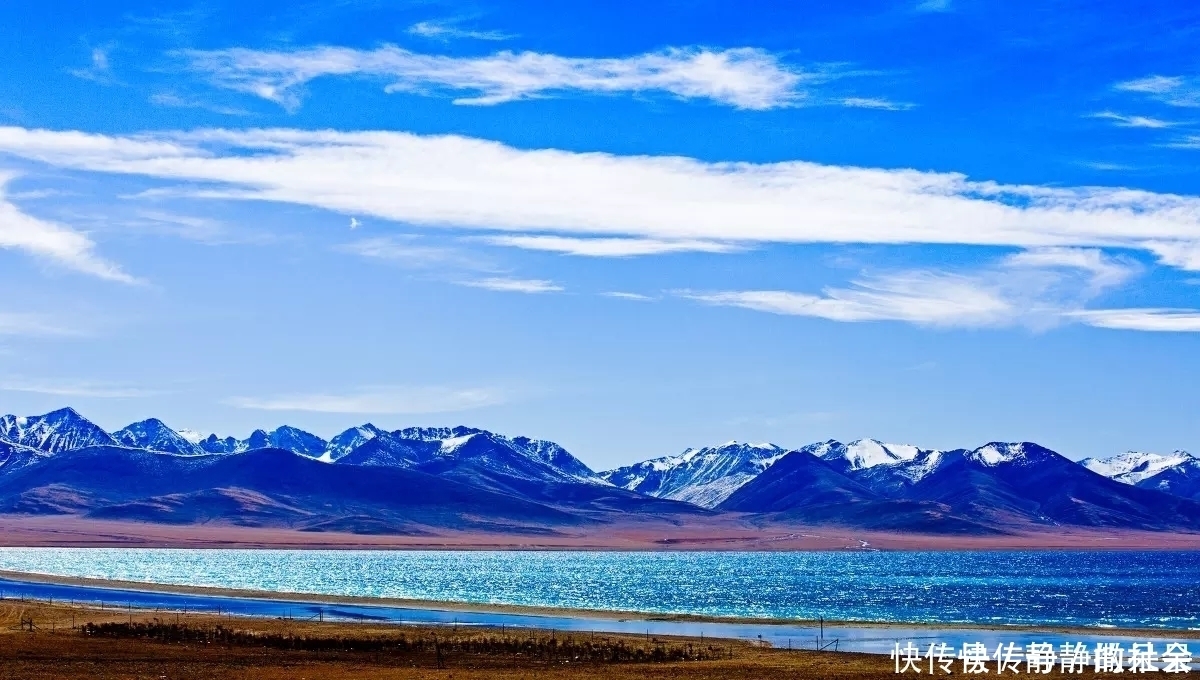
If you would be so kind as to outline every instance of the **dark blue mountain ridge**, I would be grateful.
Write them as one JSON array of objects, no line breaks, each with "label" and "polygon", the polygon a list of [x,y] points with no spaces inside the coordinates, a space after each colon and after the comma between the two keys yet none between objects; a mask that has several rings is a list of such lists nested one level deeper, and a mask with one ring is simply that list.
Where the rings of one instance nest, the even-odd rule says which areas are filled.
[{"label": "dark blue mountain ridge", "polygon": [[743,512],[778,513],[813,521],[862,526],[861,516],[880,518],[867,524],[877,529],[894,524],[897,508],[886,506],[890,502],[908,503],[908,511],[958,527],[1079,526],[1155,530],[1200,530],[1200,502],[1113,481],[1035,443],[994,443],[972,450],[922,452],[894,465],[874,465],[857,469],[840,464],[837,456],[818,458],[811,449],[791,452],[731,495],[718,509]]},{"label": "dark blue mountain ridge", "polygon": [[1194,500],[1200,501],[1200,459],[1192,459],[1162,471],[1137,483],[1136,487],[1161,491]]},{"label": "dark blue mountain ridge", "polygon": [[1002,529],[966,516],[957,515],[946,505],[882,496],[837,470],[834,466],[810,452],[802,449],[788,453],[757,477],[735,491],[718,506],[718,510],[771,515],[776,518],[813,524],[835,525],[876,530],[939,534],[963,534],[980,535],[1004,533]]},{"label": "dark blue mountain ridge", "polygon": [[[0,439],[53,454],[94,446],[122,446],[183,455],[236,454],[263,448],[277,448],[329,462],[410,467],[416,464],[434,464],[447,468],[458,467],[449,460],[456,458],[470,459],[499,473],[531,475],[540,479],[547,476],[569,480],[606,484],[584,464],[556,443],[523,437],[509,438],[476,427],[411,427],[388,433],[368,423],[342,432],[329,441],[295,427],[284,425],[270,431],[257,429],[244,439],[219,438],[214,434],[193,443],[158,419],[151,418],[130,424],[111,435],[69,407],[40,416],[20,417],[11,415],[0,418]],[[377,444],[349,457],[365,444],[384,434],[388,435],[387,446],[396,450],[406,447],[427,451],[423,458],[409,460],[372,457]],[[467,446],[460,446],[478,438],[482,438]]]},{"label": "dark blue mountain ridge", "polygon": [[40,462],[51,454],[33,448],[11,443],[0,438],[0,475],[26,466]]},{"label": "dark blue mountain ridge", "polygon": [[588,505],[605,511],[634,512],[678,512],[685,506],[695,513],[698,508],[665,499],[658,499],[614,487],[600,479],[587,467],[556,444],[523,438],[510,439],[487,431],[465,428],[412,428],[379,434],[336,462],[336,466],[389,467],[415,470],[494,491],[552,504],[561,503]]},{"label": "dark blue mountain ridge", "polygon": [[[191,449],[184,438],[159,421],[150,418],[122,429],[113,444],[75,448],[57,444],[53,453],[5,443],[0,463],[0,512],[35,514],[72,514],[86,517],[176,523],[218,522],[326,530],[408,533],[450,528],[467,530],[484,528],[520,533],[552,531],[553,527],[608,522],[625,515],[690,516],[709,513],[693,506],[612,488],[557,444],[524,438],[511,439],[476,428],[411,428],[388,434],[369,424],[343,432],[332,440],[343,446],[364,440],[334,464],[324,440],[287,425],[270,432],[257,430],[244,440],[220,440],[213,436]],[[220,443],[218,453],[204,452],[203,444]],[[273,440],[289,445],[293,451],[270,445]],[[567,470],[558,469],[553,462],[565,463]]]},{"label": "dark blue mountain ridge", "polygon": [[220,438],[215,434],[211,434],[199,442],[198,446],[206,452],[217,454],[225,454],[237,452],[239,440],[231,436]]},{"label": "dark blue mountain ridge", "polygon": [[97,425],[86,419],[73,409],[68,407],[49,412],[40,416],[25,417],[10,415],[0,416],[0,438],[9,442],[52,453],[91,446],[113,445],[117,443],[113,437]]},{"label": "dark blue mountain ridge", "polygon": [[[1197,493],[1200,459],[1189,456],[1136,483],[1102,474],[1033,443],[992,443],[979,448],[939,451],[862,439],[845,444],[830,440],[791,451],[773,445],[729,443],[597,474],[555,442],[507,436],[472,427],[413,427],[387,432],[367,422],[326,440],[292,426],[255,431],[245,439],[185,436],[152,417],[110,434],[68,407],[38,417],[0,417],[0,512],[76,515],[172,523],[219,522],[327,530],[406,533],[443,528],[517,527],[521,532],[591,522],[609,523],[640,517],[698,518],[727,512],[789,522],[914,532],[984,534],[1063,526],[1200,531],[1200,501],[1183,497]],[[642,491],[652,473],[673,483]],[[687,502],[658,495],[666,491],[697,501]],[[469,504],[458,492],[475,494],[481,504]],[[605,478],[622,480],[622,489]]]},{"label": "dark blue mountain ridge", "polygon": [[263,448],[279,448],[316,458],[323,455],[328,446],[328,442],[318,436],[291,426],[285,425],[270,431],[259,429],[252,432],[246,439],[240,440],[233,437],[220,438],[215,434],[211,434],[197,443],[198,448],[207,453],[222,454],[240,453],[251,450]]},{"label": "dark blue mountain ridge", "polygon": [[157,418],[150,418],[129,425],[112,433],[113,438],[119,443],[127,447],[147,449],[147,450],[185,455],[199,455],[205,453],[204,449],[186,439]]},{"label": "dark blue mountain ridge", "polygon": [[186,524],[218,520],[238,525],[275,526],[309,529],[373,518],[375,528],[390,527],[400,533],[432,527],[469,530],[480,527],[503,527],[516,532],[577,525],[593,521],[581,514],[411,470],[333,466],[286,450],[266,448],[235,455],[182,456],[120,447],[104,446],[78,449],[0,476],[0,513],[49,514],[76,514],[88,517]]},{"label": "dark blue mountain ridge", "polygon": [[362,425],[350,428],[336,435],[329,440],[324,458],[332,462],[339,460],[384,432],[369,422]]}]

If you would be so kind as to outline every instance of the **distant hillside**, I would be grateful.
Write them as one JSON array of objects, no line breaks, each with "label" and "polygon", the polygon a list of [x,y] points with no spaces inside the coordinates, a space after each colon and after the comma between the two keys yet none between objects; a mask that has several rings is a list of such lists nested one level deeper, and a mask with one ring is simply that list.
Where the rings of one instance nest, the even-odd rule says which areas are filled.
[{"label": "distant hillside", "polygon": [[833,526],[907,533],[988,535],[1076,527],[1162,531],[1200,531],[1200,460],[1181,451],[1168,456],[1134,453],[1079,464],[1034,443],[992,443],[975,449],[935,450],[863,439],[844,444],[833,439],[790,450],[776,445],[737,443],[694,449],[597,474],[557,443],[467,427],[384,430],[366,422],[327,440],[289,425],[254,432],[244,439],[175,430],[153,417],[109,433],[69,407],[38,416],[0,416],[0,514],[62,515],[183,525],[216,524],[364,533],[403,534],[455,531],[545,534],[576,527],[652,522],[669,528],[722,516],[764,527],[774,523]]}]

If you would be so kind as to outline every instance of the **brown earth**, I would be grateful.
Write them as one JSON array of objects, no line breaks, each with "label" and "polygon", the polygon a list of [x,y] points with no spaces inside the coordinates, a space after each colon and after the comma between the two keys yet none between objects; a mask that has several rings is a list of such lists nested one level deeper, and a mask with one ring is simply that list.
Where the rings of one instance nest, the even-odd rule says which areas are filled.
[{"label": "brown earth", "polygon": [[1009,549],[1200,550],[1200,534],[1071,528],[1045,529],[992,536],[908,534],[866,531],[848,528],[765,525],[752,524],[748,518],[735,516],[700,518],[683,523],[648,520],[633,521],[576,531],[562,531],[539,536],[447,531],[434,535],[376,535],[233,526],[216,524],[172,525],[86,519],[73,516],[4,516],[0,526],[0,546],[259,548],[349,549],[354,548],[402,549],[669,550],[968,550]]}]

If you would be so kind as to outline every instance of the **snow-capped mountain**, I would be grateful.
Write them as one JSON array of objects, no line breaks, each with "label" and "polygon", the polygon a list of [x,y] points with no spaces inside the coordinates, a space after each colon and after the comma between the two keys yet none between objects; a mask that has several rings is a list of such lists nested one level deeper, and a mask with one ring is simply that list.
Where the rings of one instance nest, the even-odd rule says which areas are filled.
[{"label": "snow-capped mountain", "polygon": [[371,423],[366,424],[348,429],[331,438],[321,458],[329,463],[339,460],[383,432]]},{"label": "snow-capped mountain", "polygon": [[1142,452],[1129,452],[1105,459],[1089,458],[1079,462],[1092,471],[1120,482],[1143,488],[1153,489],[1189,498],[1200,500],[1200,459],[1185,451],[1180,450],[1168,455]]},{"label": "snow-capped mountain", "polygon": [[1124,483],[1135,485],[1169,468],[1197,459],[1186,451],[1177,451],[1172,454],[1164,455],[1155,453],[1131,451],[1105,459],[1089,458],[1080,461],[1080,464],[1097,473]]},{"label": "snow-capped mountain", "polygon": [[120,444],[133,448],[140,448],[155,451],[185,455],[199,455],[206,452],[196,444],[188,440],[157,418],[152,418],[127,425],[128,426],[111,434]]},{"label": "snow-capped mountain", "polygon": [[783,448],[773,444],[749,444],[732,441],[716,447],[690,448],[678,455],[649,460],[633,465],[602,472],[600,476],[616,486],[656,497],[684,501],[709,508],[716,507],[740,487],[759,475],[786,452]]},{"label": "snow-capped mountain", "polygon": [[531,439],[527,437],[519,436],[508,440],[517,450],[534,459],[539,460],[558,470],[576,478],[593,483],[602,480],[594,471],[557,443],[551,441]]},{"label": "snow-capped mountain", "polygon": [[10,415],[0,416],[0,437],[9,442],[51,453],[58,453],[92,446],[113,445],[117,443],[112,436],[71,408],[64,408],[39,416],[26,417]]},{"label": "snow-capped mountain", "polygon": [[454,476],[474,476],[505,485],[513,478],[551,483],[583,483],[607,486],[607,482],[558,444],[524,437],[510,438],[484,430],[460,426],[452,428],[407,428],[390,432],[378,432],[348,453],[338,456],[337,464],[396,467],[431,471]]},{"label": "snow-capped mountain", "polygon": [[200,432],[189,429],[180,429],[175,432],[185,440],[193,444],[198,444],[206,437]]},{"label": "snow-capped mountain", "polygon": [[970,450],[920,451],[910,459],[878,462],[872,466],[852,468],[841,455],[833,456],[821,444],[805,448],[824,451],[826,458],[804,449],[789,453],[727,499],[718,509],[743,512],[776,513],[809,521],[887,529],[986,532],[1010,525],[1065,525],[1157,529],[1200,528],[1200,504],[1165,493],[1150,491],[1114,482],[1050,450],[1033,443],[996,443]]},{"label": "snow-capped mountain", "polygon": [[269,446],[291,451],[314,458],[322,456],[328,447],[328,442],[320,437],[294,427],[284,425],[270,432],[268,436]]},{"label": "snow-capped mountain", "polygon": [[824,461],[834,469],[879,493],[892,494],[917,482],[936,469],[943,459],[942,451],[921,449],[915,446],[903,444],[888,444],[872,439],[859,439],[846,444],[833,440],[805,446],[799,449],[810,453]]},{"label": "snow-capped mountain", "polygon": [[246,439],[240,440],[233,437],[218,438],[214,433],[198,442],[197,446],[207,453],[230,454],[265,448],[279,448],[310,457],[318,458],[325,454],[328,444],[324,439],[297,428],[285,425],[268,432],[262,429],[255,430]]},{"label": "snow-capped mountain", "polygon": [[355,531],[408,531],[415,520],[403,510],[413,501],[428,521],[486,527],[492,506],[510,508],[494,516],[540,518],[551,524],[606,522],[631,514],[697,517],[719,512],[746,513],[804,523],[918,532],[991,533],[1058,525],[1200,531],[1200,459],[1182,452],[1166,456],[1138,453],[1076,463],[1038,444],[993,442],[974,449],[935,450],[865,439],[845,443],[829,440],[790,450],[771,444],[726,443],[596,474],[556,442],[503,435],[472,427],[413,427],[387,432],[369,423],[346,430],[329,441],[292,426],[256,430],[244,439],[174,430],[153,417],[110,434],[68,407],[37,417],[0,416],[0,512],[51,513],[186,523],[214,521]]},{"label": "snow-capped mountain", "polygon": [[1193,457],[1174,466],[1169,467],[1152,476],[1141,481],[1136,485],[1142,488],[1156,490],[1200,501],[1200,459]]},{"label": "snow-capped mountain", "polygon": [[242,441],[230,436],[220,438],[215,434],[211,434],[196,443],[200,448],[209,453],[220,454],[228,454],[241,452],[247,450]]},{"label": "snow-capped mountain", "polygon": [[881,465],[894,465],[911,461],[922,451],[913,445],[888,444],[872,439],[861,439],[844,444],[833,440],[803,447],[837,468],[854,471],[866,469]]},{"label": "snow-capped mountain", "polygon": [[[252,432],[245,440],[208,436],[195,445],[157,419],[149,419],[92,439],[101,443],[73,449],[68,457],[0,439],[0,513],[66,514],[97,518],[181,524],[219,522],[250,526],[281,526],[317,531],[349,531],[375,533],[424,531],[423,526],[544,533],[555,527],[610,522],[623,515],[689,517],[707,514],[696,506],[653,498],[614,487],[556,443],[522,437],[511,438],[476,428],[411,428],[388,433],[368,424],[342,432],[330,442],[290,426]],[[66,437],[87,422],[71,412],[43,417],[7,419],[5,432],[61,450],[82,439]]]}]

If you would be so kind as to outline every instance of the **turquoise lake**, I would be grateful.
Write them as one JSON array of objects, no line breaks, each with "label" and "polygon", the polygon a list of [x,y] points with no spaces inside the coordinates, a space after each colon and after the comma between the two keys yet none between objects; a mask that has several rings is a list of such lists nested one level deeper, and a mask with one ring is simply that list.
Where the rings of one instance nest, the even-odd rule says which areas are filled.
[{"label": "turquoise lake", "polygon": [[1136,627],[1174,629],[1200,628],[1200,552],[913,552],[797,553],[364,551],[0,548],[0,570],[158,583],[319,594],[410,598],[464,602],[728,616],[926,623],[1027,624]]}]

